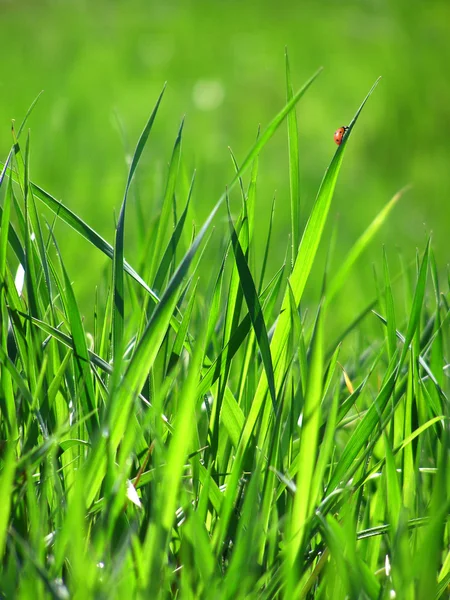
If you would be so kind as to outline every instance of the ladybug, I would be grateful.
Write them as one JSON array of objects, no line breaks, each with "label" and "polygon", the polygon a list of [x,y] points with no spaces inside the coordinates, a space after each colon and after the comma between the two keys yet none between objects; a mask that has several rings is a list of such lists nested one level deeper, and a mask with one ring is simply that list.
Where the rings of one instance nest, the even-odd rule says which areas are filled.
[{"label": "ladybug", "polygon": [[338,146],[339,145],[340,145],[346,132],[349,128],[345,126],[342,126],[338,128],[334,134],[334,140]]}]

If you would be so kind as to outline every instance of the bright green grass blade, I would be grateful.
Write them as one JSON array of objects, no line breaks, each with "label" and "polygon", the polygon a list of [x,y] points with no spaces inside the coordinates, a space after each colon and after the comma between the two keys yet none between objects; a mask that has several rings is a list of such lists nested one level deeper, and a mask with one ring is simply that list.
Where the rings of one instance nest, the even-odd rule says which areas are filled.
[{"label": "bright green grass blade", "polygon": [[[27,135],[23,175],[23,184],[22,182],[24,205],[25,231],[25,255],[26,259],[25,278],[27,297],[31,314],[36,317],[39,317],[36,271],[35,266],[32,239],[33,233],[31,227],[29,212],[29,166],[30,144],[30,135]],[[30,356],[34,356],[33,352]]]},{"label": "bright green grass blade", "polygon": [[448,548],[448,533],[445,532],[448,525],[448,517],[450,509],[450,500],[448,496],[448,472],[449,462],[448,427],[439,452],[438,463],[438,469],[433,487],[429,509],[430,520],[426,527],[423,543],[414,558],[413,568],[418,580],[418,598],[433,597],[438,593],[437,579],[443,549]]},{"label": "bright green grass blade", "polygon": [[221,302],[222,291],[225,267],[226,257],[224,257],[221,262],[220,268],[215,282],[211,300],[209,304],[210,308],[208,315],[208,324],[206,336],[206,349],[213,341],[215,328],[220,316]]},{"label": "bright green grass blade", "polygon": [[255,518],[255,508],[257,508],[259,503],[259,485],[260,473],[257,467],[251,477],[250,481],[246,486],[245,495],[235,538],[233,545],[234,546],[227,572],[223,582],[223,586],[226,591],[226,598],[232,600],[235,598],[248,598],[252,591],[252,578],[249,576],[252,568],[256,567],[256,553],[258,538],[261,537],[260,531],[261,527],[260,519]]},{"label": "bright green grass blade", "polygon": [[276,412],[277,408],[277,401],[275,389],[274,373],[267,330],[264,320],[263,311],[258,296],[255,284],[246,260],[245,256],[234,227],[228,205],[228,214],[232,240],[232,244],[237,268],[242,288],[257,341],[261,354],[268,381],[269,389],[272,399],[274,411]]},{"label": "bright green grass blade", "polygon": [[[247,415],[249,410],[248,402],[253,398],[255,389],[256,379],[256,365],[254,364],[255,340],[255,333],[251,331],[247,340],[247,345],[245,357],[242,363],[240,378],[238,398],[239,404],[243,407]],[[284,282],[284,277],[285,265],[276,274],[272,280],[274,284],[272,287],[270,282],[268,288],[272,288],[269,294],[265,300],[265,292],[262,293],[259,300],[263,307],[263,312],[266,323],[273,313],[275,305],[278,299],[280,291]],[[245,402],[244,393],[246,397],[247,402]]]},{"label": "bright green grass blade", "polygon": [[[239,185],[244,213],[244,218],[247,218],[247,207],[245,206],[246,202],[246,195],[242,178],[242,176],[239,176]],[[229,150],[235,171],[237,174],[240,172],[238,163],[237,162],[236,158],[231,148],[229,148]]]},{"label": "bright green grass blade", "polygon": [[[160,533],[162,539],[166,538],[168,543],[170,531],[174,522],[182,476],[186,459],[194,438],[195,409],[197,398],[196,391],[197,381],[200,374],[203,355],[204,332],[198,338],[187,377],[180,392],[180,398],[174,431],[168,450],[166,464],[164,469],[160,501],[161,516]],[[153,562],[150,570],[158,572],[161,567],[158,562],[162,558],[156,535],[155,540],[151,547],[149,558],[149,563]]]},{"label": "bright green grass blade", "polygon": [[[84,390],[85,407],[83,413],[90,413],[96,410],[94,385],[90,365],[86,337],[81,317],[71,283],[63,262],[60,252],[52,232],[53,240],[56,248],[63,277],[64,283],[64,290],[60,289],[61,296],[70,325],[75,352],[74,353],[74,359],[79,378],[80,391]],[[93,422],[98,424],[98,415],[91,421],[86,422],[92,433],[95,428]]]},{"label": "bright green grass blade", "polygon": [[430,241],[429,239],[427,244],[420,267],[412,304],[409,320],[402,352],[400,356],[400,365],[404,364],[403,363],[416,330],[418,328],[424,300],[426,282],[428,267],[428,260]]},{"label": "bright green grass blade", "polygon": [[295,106],[321,72],[323,68],[320,68],[303,86],[292,98],[270,123],[259,137],[254,145],[241,165],[239,173],[235,176],[228,188],[230,191],[238,179],[246,170],[270,139],[286,117]]},{"label": "bright green grass blade", "polygon": [[196,511],[192,511],[184,528],[184,534],[191,544],[192,548],[195,548],[195,560],[198,565],[199,576],[202,581],[202,587],[196,591],[200,597],[206,597],[206,589],[210,594],[213,580],[217,566],[211,551],[210,543],[208,532],[204,522]]},{"label": "bright green grass blade", "polygon": [[[257,179],[258,178],[259,162],[258,157],[256,157],[253,162],[250,176],[250,180],[246,199],[247,219],[248,219],[249,235],[250,240],[253,240],[254,234],[255,211],[256,203]],[[258,128],[257,137],[258,138],[260,134],[260,128]]]},{"label": "bright green grass blade", "polygon": [[2,165],[2,169],[0,173],[0,190],[6,173],[7,173],[9,166],[10,161],[12,156],[12,150],[8,155],[6,160],[4,164]]},{"label": "bright green grass blade", "polygon": [[322,312],[319,316],[312,344],[312,355],[300,428],[300,445],[298,462],[299,466],[296,483],[297,491],[295,495],[292,513],[290,517],[287,552],[287,560],[286,564],[290,570],[296,570],[295,566],[298,562],[298,555],[303,545],[306,524],[313,512],[316,499],[312,495],[313,489],[314,469],[316,465],[316,458],[319,430],[321,423],[321,407],[323,379],[323,322],[324,316]]},{"label": "bright green grass blade", "polygon": [[355,469],[354,462],[362,449],[366,447],[366,453],[369,440],[380,421],[381,416],[389,401],[393,393],[397,376],[397,367],[391,362],[391,371],[379,393],[367,412],[356,428],[346,446],[339,461],[334,470],[329,484],[327,488],[327,495],[334,490],[334,489],[343,479],[348,480]]},{"label": "bright green grass blade", "polygon": [[434,600],[441,600],[447,597],[448,590],[450,585],[450,572],[449,572],[440,580],[439,581],[436,589],[436,593],[434,597]]},{"label": "bright green grass blade", "polygon": [[11,507],[11,503],[13,499],[14,479],[16,470],[15,451],[14,449],[15,443],[12,439],[8,444],[3,459],[3,463],[0,478],[0,488],[2,491],[2,496],[3,500],[0,504],[0,556],[3,560],[5,547],[7,538]]},{"label": "bright green grass blade", "polygon": [[17,139],[19,138],[27,122],[29,117],[34,109],[41,96],[42,95],[44,90],[41,90],[33,101],[29,108],[28,109],[26,114],[17,132]]},{"label": "bright green grass blade", "polygon": [[[291,259],[293,265],[298,249],[300,237],[300,189],[299,156],[298,131],[296,111],[294,108],[289,114],[287,118],[289,158],[289,171],[290,193],[291,215],[291,236],[292,248]],[[287,96],[288,103],[293,98],[293,92],[288,54],[287,47],[285,53],[286,84]]]},{"label": "bright green grass blade", "polygon": [[[23,268],[25,265],[25,257],[24,250],[20,241],[19,235],[17,233],[13,224],[10,221],[8,231],[8,243],[11,247],[18,260]],[[3,210],[0,206],[0,219],[2,218]]]},{"label": "bright green grass blade", "polygon": [[116,230],[113,257],[113,306],[112,321],[113,325],[112,329],[113,339],[113,358],[115,365],[122,353],[123,345],[124,313],[124,239],[125,217],[126,206],[129,190],[133,177],[146,144],[154,122],[165,90],[165,85],[162,91],[139,139],[132,159]]},{"label": "bright green grass blade", "polygon": [[[232,266],[232,270],[228,290],[224,321],[222,341],[222,348],[227,348],[231,338],[238,327],[244,296],[242,287],[240,283],[239,273],[237,265],[235,261]],[[214,403],[212,409],[210,420],[210,429],[211,435],[210,451],[212,455],[218,456],[219,436],[219,425],[220,417],[224,395],[226,391],[231,370],[233,354],[227,351],[220,357],[224,359],[223,368],[220,372],[220,377]],[[240,176],[239,179],[243,201],[243,207],[239,220],[239,235],[241,246],[247,257],[249,250],[249,230],[248,221],[245,217],[246,208],[245,205],[245,194]],[[228,204],[228,195],[226,192],[227,206]],[[239,174],[239,168],[235,173]],[[208,455],[207,460],[211,460]],[[219,469],[218,464],[215,469]],[[231,246],[233,242],[231,239]]]},{"label": "bright green grass blade", "polygon": [[[339,404],[339,391],[337,389],[333,396],[331,405],[327,417],[324,435],[320,440],[320,447],[316,466],[314,470],[313,481],[311,487],[311,496],[315,499],[319,498],[322,486],[324,486],[325,479],[325,475],[328,465],[331,461],[333,450],[334,437],[336,428],[338,410]],[[338,347],[333,358],[333,362],[337,361],[339,351],[341,347]]]},{"label": "bright green grass blade", "polygon": [[379,213],[355,243],[349,252],[347,256],[327,285],[326,294],[326,302],[329,303],[343,286],[351,269],[359,257],[367,247],[387,219],[391,211],[408,188],[404,188],[397,193],[390,201]]},{"label": "bright green grass blade", "polygon": [[223,423],[226,430],[234,447],[237,448],[244,425],[245,419],[244,413],[234,397],[228,386],[225,390],[220,418]]},{"label": "bright green grass blade", "polygon": [[[403,451],[402,463],[403,461],[403,472],[402,499],[404,506],[411,511],[415,505],[416,487],[413,448],[409,444]],[[406,439],[411,435],[412,429],[412,420],[413,400],[415,396],[415,386],[417,382],[415,374],[415,364],[414,357],[410,354],[407,385],[404,403],[404,435]]]}]

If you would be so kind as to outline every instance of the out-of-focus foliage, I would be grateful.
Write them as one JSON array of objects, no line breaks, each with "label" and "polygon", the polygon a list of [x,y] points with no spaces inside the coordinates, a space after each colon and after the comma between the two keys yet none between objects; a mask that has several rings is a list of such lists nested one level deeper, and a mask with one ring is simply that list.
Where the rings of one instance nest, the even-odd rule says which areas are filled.
[{"label": "out-of-focus foliage", "polygon": [[[309,213],[323,170],[334,151],[333,132],[340,125],[347,124],[356,104],[378,75],[384,76],[372,104],[371,113],[361,121],[340,180],[331,220],[339,213],[337,263],[372,217],[404,184],[414,184],[379,239],[410,254],[423,243],[432,228],[437,257],[445,263],[449,213],[450,163],[450,80],[446,75],[450,61],[450,3],[446,1],[305,1],[251,2],[235,1],[164,1],[4,1],[0,2],[0,44],[2,60],[0,75],[0,151],[5,157],[11,143],[8,133],[11,118],[21,119],[39,90],[46,90],[29,124],[32,131],[31,162],[36,182],[49,189],[111,241],[114,221],[118,214],[127,168],[125,158],[130,156],[133,143],[164,81],[169,81],[166,97],[139,175],[139,192],[145,212],[140,216],[131,209],[127,229],[129,249],[138,226],[149,227],[165,192],[162,188],[178,123],[186,115],[182,163],[188,178],[195,166],[198,170],[193,204],[199,225],[233,174],[227,148],[231,146],[240,162],[253,141],[259,124],[265,125],[284,102],[284,46],[289,46],[294,88],[321,65],[324,72],[299,109],[300,151],[303,219]],[[289,210],[286,136],[279,134],[263,154],[258,208],[269,213],[274,192],[277,197],[277,213],[274,228],[277,256],[270,256],[272,266],[285,252]],[[85,247],[93,268],[83,282],[75,281],[85,307],[91,300],[95,282],[104,264]],[[370,265],[377,252],[367,253],[351,291],[355,303],[363,302],[359,283],[373,285]],[[68,235],[64,241],[69,254],[76,237]],[[257,241],[262,248],[265,233],[256,229]]]}]

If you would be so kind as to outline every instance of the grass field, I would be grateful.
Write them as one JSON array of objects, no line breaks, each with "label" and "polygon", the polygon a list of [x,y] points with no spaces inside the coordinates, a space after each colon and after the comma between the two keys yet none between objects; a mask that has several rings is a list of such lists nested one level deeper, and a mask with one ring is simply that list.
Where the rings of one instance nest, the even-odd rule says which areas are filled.
[{"label": "grass field", "polygon": [[[298,14],[263,2],[257,15],[244,3],[208,12],[202,2],[148,8],[134,1],[93,7],[81,3],[45,3],[48,13],[30,4],[25,12],[5,3],[2,24],[11,54],[4,67],[2,83],[18,93],[0,99],[26,117],[15,120],[0,169],[0,598],[19,598],[392,599],[445,599],[450,591],[449,345],[450,283],[447,264],[448,210],[442,203],[450,178],[443,165],[448,154],[445,129],[437,130],[435,120],[448,118],[447,84],[426,60],[416,60],[416,73],[426,72],[430,86],[417,98],[404,62],[413,45],[429,38],[442,48],[436,63],[444,63],[447,4],[436,2],[417,14],[401,3],[381,13],[349,3],[339,19],[331,1],[324,20],[310,2]],[[291,52],[292,35],[298,35],[297,17],[316,24]],[[350,126],[340,146],[333,144],[333,130],[345,123]],[[343,44],[325,44],[335,29],[339,26]],[[26,40],[41,59],[33,72]],[[27,110],[45,80],[51,87]],[[184,122],[179,102],[186,97],[189,111]]]},{"label": "grass field", "polygon": [[[328,224],[327,236],[336,222],[340,233],[334,256],[339,263],[366,225],[393,195],[406,185],[413,185],[380,234],[355,267],[358,277],[347,281],[357,310],[362,310],[367,300],[360,287],[374,289],[371,264],[379,260],[381,243],[394,255],[399,251],[410,257],[433,230],[433,248],[444,266],[448,261],[448,234],[450,183],[449,163],[450,81],[445,75],[450,61],[450,5],[447,0],[398,0],[394,2],[307,0],[294,4],[289,0],[252,2],[228,1],[81,0],[0,2],[0,50],[4,59],[0,76],[0,153],[6,157],[10,146],[10,119],[20,122],[35,96],[45,90],[28,124],[32,131],[32,166],[36,181],[64,202],[109,241],[119,209],[128,156],[164,82],[168,81],[167,93],[138,177],[147,220],[158,212],[164,192],[165,171],[180,122],[185,115],[182,164],[188,180],[195,167],[198,176],[190,210],[196,223],[204,220],[234,172],[227,149],[229,145],[241,162],[256,136],[258,125],[264,127],[285,102],[283,48],[289,47],[294,88],[323,65],[323,73],[299,108],[299,127],[302,224],[310,212],[320,180],[334,150],[333,131],[349,122],[356,105],[378,76],[384,77],[348,151],[349,163],[342,173]],[[261,155],[259,206],[269,215],[274,193],[277,201],[270,266],[274,271],[282,260],[289,223],[289,186],[286,137],[281,131]],[[90,319],[89,309],[105,261],[84,245],[80,247],[93,269],[73,281],[83,313]],[[77,268],[76,240],[61,227],[60,241],[71,273]],[[142,221],[131,204],[127,224],[131,235]],[[263,252],[265,232],[256,227],[256,247]],[[306,291],[308,300],[321,290],[319,278]],[[350,318],[346,303],[336,304],[341,317]],[[325,261],[325,249],[319,248],[318,261]],[[130,235],[127,255],[135,249]],[[227,231],[224,219],[215,227]]]}]

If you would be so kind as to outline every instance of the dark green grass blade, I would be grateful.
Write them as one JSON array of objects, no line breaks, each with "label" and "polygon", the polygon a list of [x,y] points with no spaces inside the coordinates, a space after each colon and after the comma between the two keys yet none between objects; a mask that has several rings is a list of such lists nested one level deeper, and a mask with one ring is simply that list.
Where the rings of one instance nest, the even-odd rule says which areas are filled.
[{"label": "dark green grass blade", "polygon": [[176,270],[149,321],[129,363],[116,397],[110,418],[112,426],[113,446],[118,444],[123,434],[124,424],[127,420],[123,417],[128,414],[133,394],[140,391],[156,358],[161,344],[164,338],[178,300],[178,290],[207,231],[220,206],[220,201],[214,208]]},{"label": "dark green grass blade", "polygon": [[[80,384],[80,388],[85,390],[84,396],[86,404],[86,413],[92,413],[96,412],[95,394],[85,333],[81,317],[71,283],[63,262],[57,243],[52,232],[52,237],[57,251],[64,282],[64,290],[60,290],[61,295],[69,322],[75,351],[74,356],[76,365],[79,372]],[[92,433],[95,428],[89,420],[87,424]],[[94,414],[94,423],[98,424],[98,415]]]},{"label": "dark green grass blade", "polygon": [[[87,241],[107,256],[112,259],[114,252],[113,247],[85,222],[61,202],[57,200],[47,192],[32,182],[30,182],[30,187],[33,194],[59,218],[71,227]],[[124,260],[124,270],[147,291],[154,302],[159,302],[159,297],[150,288],[134,269]],[[9,169],[8,174],[14,182],[18,182],[18,175],[13,171]],[[0,167],[5,166],[0,161]]]},{"label": "dark green grass blade", "polygon": [[165,90],[165,85],[150,116],[138,141],[132,160],[128,176],[122,204],[120,212],[116,231],[113,258],[113,326],[112,330],[113,334],[113,355],[114,363],[116,363],[121,355],[123,344],[124,314],[124,239],[125,217],[126,206],[129,190],[133,177],[146,144],[153,125]]},{"label": "dark green grass blade", "polygon": [[181,322],[180,327],[176,335],[169,358],[169,363],[166,371],[170,371],[180,359],[183,348],[188,331],[189,326],[196,297],[196,292],[198,281],[198,279],[192,291]]},{"label": "dark green grass blade", "polygon": [[174,259],[177,247],[182,235],[185,223],[193,189],[195,178],[195,171],[191,181],[191,182],[185,207],[178,221],[158,268],[154,282],[154,290],[161,290],[168,272],[171,264]]},{"label": "dark green grass blade", "polygon": [[242,288],[257,341],[261,354],[266,373],[274,410],[276,412],[277,401],[276,396],[274,374],[270,346],[263,314],[255,284],[246,260],[232,221],[228,205],[228,214],[234,254]]},{"label": "dark green grass blade", "polygon": [[[223,347],[214,362],[204,374],[198,388],[198,395],[201,396],[205,394],[219,377],[223,375],[224,370],[227,363],[237,352],[245,340],[251,328],[252,322],[249,314],[247,313],[233,333],[227,345]],[[284,266],[278,272],[259,297],[259,302],[265,306],[266,301],[271,303],[271,298],[274,302],[277,297],[284,269]]]},{"label": "dark green grass blade", "polygon": [[157,228],[156,239],[152,248],[152,258],[149,278],[154,288],[154,278],[157,271],[158,263],[163,246],[164,240],[166,238],[173,206],[173,202],[180,161],[182,135],[184,123],[183,119],[179,129],[172,153],[163,202]]}]

